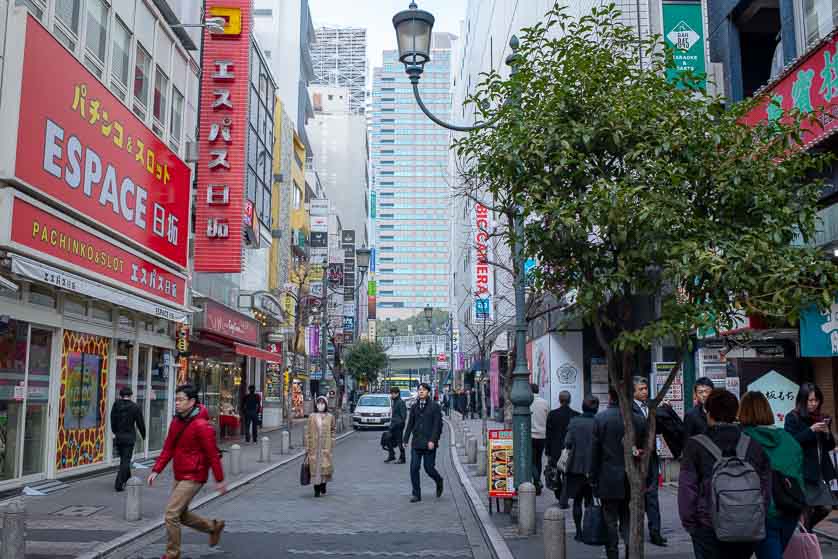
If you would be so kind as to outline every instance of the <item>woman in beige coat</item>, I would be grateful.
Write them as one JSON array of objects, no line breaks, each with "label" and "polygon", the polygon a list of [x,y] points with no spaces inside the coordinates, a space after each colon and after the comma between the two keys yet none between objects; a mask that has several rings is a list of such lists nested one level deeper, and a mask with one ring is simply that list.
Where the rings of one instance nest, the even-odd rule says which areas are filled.
[{"label": "woman in beige coat", "polygon": [[315,498],[326,494],[326,484],[331,480],[333,472],[332,451],[334,446],[336,425],[333,417],[328,411],[326,398],[321,396],[316,399],[315,407],[316,411],[310,415],[305,443],[306,447],[306,458],[308,462],[311,474],[311,482],[314,486]]}]

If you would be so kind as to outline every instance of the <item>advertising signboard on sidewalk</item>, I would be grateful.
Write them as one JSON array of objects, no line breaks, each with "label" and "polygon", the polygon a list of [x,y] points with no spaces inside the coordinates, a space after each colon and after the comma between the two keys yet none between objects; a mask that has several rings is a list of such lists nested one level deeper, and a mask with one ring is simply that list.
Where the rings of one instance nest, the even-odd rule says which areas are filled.
[{"label": "advertising signboard on sidewalk", "polygon": [[515,490],[513,466],[513,432],[509,430],[499,430],[493,429],[488,431],[488,474],[489,498],[510,498],[515,496]]}]

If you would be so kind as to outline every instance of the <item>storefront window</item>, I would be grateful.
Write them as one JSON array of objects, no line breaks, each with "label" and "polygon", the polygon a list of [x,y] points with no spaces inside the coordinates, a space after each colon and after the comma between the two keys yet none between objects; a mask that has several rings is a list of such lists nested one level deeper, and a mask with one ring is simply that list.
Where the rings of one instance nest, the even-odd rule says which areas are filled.
[{"label": "storefront window", "polygon": [[51,357],[52,331],[32,327],[30,335],[28,374],[27,383],[22,476],[45,472],[45,463],[49,388]]},{"label": "storefront window", "polygon": [[72,314],[80,316],[86,316],[86,303],[85,299],[67,294],[64,298],[63,307],[65,314]]},{"label": "storefront window", "polygon": [[50,290],[44,287],[35,285],[30,285],[29,300],[32,304],[53,308],[55,308],[56,300],[54,293]]},{"label": "storefront window", "polygon": [[105,322],[112,322],[113,316],[111,307],[109,305],[95,302],[93,302],[91,306],[92,308],[92,317],[93,319]]},{"label": "storefront window", "polygon": [[[138,377],[136,395],[136,401],[142,413],[147,426],[148,424],[148,415],[146,411],[147,384],[148,364],[148,352],[149,348],[145,346],[140,346],[139,352],[138,369]],[[135,445],[135,453],[139,454],[144,452],[144,441],[138,436]]]},{"label": "storefront window", "polygon": [[149,451],[154,451],[162,449],[167,427],[168,413],[168,382],[171,360],[171,351],[154,347],[152,355],[151,388],[149,395],[150,401],[150,409],[148,422],[149,426],[148,436],[149,440]]},{"label": "storefront window", "polygon": [[101,462],[104,458],[105,417],[107,374],[110,344],[110,339],[65,330],[63,340],[61,384],[59,407],[58,446],[56,456],[58,470]]},{"label": "storefront window", "polygon": [[117,344],[116,367],[115,390],[115,397],[119,398],[121,388],[132,388],[132,379],[133,347],[131,343],[126,341],[119,341]]},{"label": "storefront window", "polygon": [[807,45],[814,42],[830,33],[838,22],[838,0],[803,0],[805,35]]},{"label": "storefront window", "polygon": [[220,409],[219,424],[222,437],[239,436],[241,419],[240,414],[240,403],[243,396],[242,392],[244,388],[242,378],[243,378],[241,365],[233,363],[225,363],[223,367],[221,377],[220,400]]},{"label": "storefront window", "polygon": [[201,359],[193,358],[190,363],[190,380],[199,389],[199,401],[207,407],[211,420],[217,427],[220,438],[227,437],[239,436],[241,427],[240,410],[240,403],[243,396],[243,373],[244,359],[239,359],[228,361],[221,361],[213,359]]},{"label": "storefront window", "polygon": [[19,443],[23,412],[23,396],[21,389],[25,382],[25,367],[28,327],[27,323],[14,320],[0,322],[0,481],[16,477],[17,465],[20,454]]}]

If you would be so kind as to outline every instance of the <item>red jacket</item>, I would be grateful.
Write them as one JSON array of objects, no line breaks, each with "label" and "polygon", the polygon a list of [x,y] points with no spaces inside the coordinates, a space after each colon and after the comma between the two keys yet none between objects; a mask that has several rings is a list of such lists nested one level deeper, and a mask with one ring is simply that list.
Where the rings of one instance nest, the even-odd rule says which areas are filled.
[{"label": "red jacket", "polygon": [[225,479],[219,453],[216,443],[215,431],[209,421],[209,415],[206,408],[199,404],[197,414],[187,419],[182,419],[178,414],[172,419],[163,449],[152,470],[155,474],[163,471],[170,460],[174,459],[173,471],[175,479],[179,481],[189,480],[204,484],[208,481],[208,470],[212,468],[215,480],[220,483]]}]

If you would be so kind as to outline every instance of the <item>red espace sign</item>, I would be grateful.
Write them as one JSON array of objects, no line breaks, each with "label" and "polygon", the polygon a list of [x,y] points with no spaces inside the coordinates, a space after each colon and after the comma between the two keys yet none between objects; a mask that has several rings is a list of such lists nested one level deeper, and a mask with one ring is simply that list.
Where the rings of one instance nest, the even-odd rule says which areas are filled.
[{"label": "red espace sign", "polygon": [[194,269],[199,272],[216,272],[233,273],[241,271],[244,209],[244,193],[248,115],[250,36],[251,24],[251,0],[207,0],[205,4],[208,15],[225,17],[230,22],[241,20],[240,33],[235,25],[226,25],[224,34],[212,33],[205,29],[202,58],[202,83],[200,103],[201,120],[199,134],[200,142],[197,181]]},{"label": "red espace sign", "polygon": [[745,124],[754,126],[761,122],[776,120],[792,109],[796,109],[804,113],[817,113],[816,117],[820,124],[812,122],[804,126],[801,139],[804,146],[808,148],[832,134],[838,129],[838,42],[833,35],[786,71],[781,79],[760,94],[765,98],[741,120]]},{"label": "red espace sign", "polygon": [[217,303],[208,300],[203,304],[204,312],[202,329],[221,336],[254,345],[259,345],[258,322]]},{"label": "red espace sign", "polygon": [[189,228],[190,170],[148,127],[139,120],[31,16],[27,18],[15,168],[16,177],[52,200],[139,247],[186,268]]},{"label": "red espace sign", "polygon": [[185,304],[185,279],[99,237],[16,196],[14,200],[10,240],[14,242],[87,271],[91,277],[98,279],[104,277],[123,286],[127,286],[157,299],[181,305]]}]

